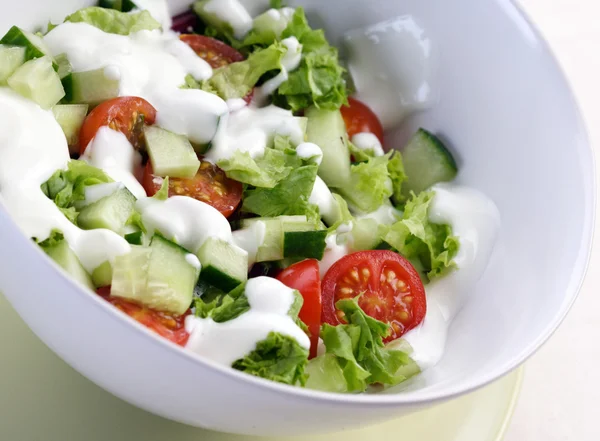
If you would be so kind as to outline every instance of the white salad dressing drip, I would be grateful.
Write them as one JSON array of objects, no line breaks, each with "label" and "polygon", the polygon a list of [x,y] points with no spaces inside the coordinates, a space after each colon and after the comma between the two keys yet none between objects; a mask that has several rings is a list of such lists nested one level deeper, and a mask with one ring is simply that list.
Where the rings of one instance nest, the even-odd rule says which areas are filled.
[{"label": "white salad dressing drip", "polygon": [[147,10],[154,19],[158,21],[161,25],[164,31],[170,30],[172,23],[171,14],[168,7],[168,4],[166,0],[135,0],[135,4],[138,9],[143,10]]},{"label": "white salad dressing drip", "polygon": [[439,184],[431,188],[436,192],[429,210],[429,218],[431,222],[451,225],[454,236],[459,237],[460,245],[455,261],[457,268],[445,276],[426,285],[427,311],[424,321],[416,328],[407,333],[404,337],[412,347],[414,351],[411,356],[423,370],[435,365],[443,355],[449,324],[463,304],[467,296],[484,272],[489,260],[500,226],[500,216],[497,208],[493,202],[479,191],[450,184]]},{"label": "white salad dressing drip", "polygon": [[362,132],[354,135],[351,140],[355,147],[361,150],[373,150],[375,156],[384,156],[384,151],[380,141],[378,137],[372,133],[366,132]]},{"label": "white salad dressing drip", "polygon": [[16,223],[27,237],[34,237],[40,240],[47,239],[53,229],[61,231],[87,271],[91,272],[105,261],[112,261],[116,256],[128,253],[131,249],[129,244],[121,237],[112,231],[101,229],[86,231],[82,230],[70,222],[52,201],[45,196],[40,187],[58,169],[66,169],[70,159],[67,143],[63,132],[50,111],[43,110],[37,105],[7,88],[0,88],[0,168],[0,192],[4,205]]},{"label": "white salad dressing drip", "polygon": [[199,270],[201,269],[201,264],[197,256],[193,254],[189,253],[185,255],[185,258],[186,262],[195,268]]},{"label": "white salad dressing drip", "polygon": [[250,14],[238,0],[211,0],[205,4],[204,9],[207,12],[213,14],[220,20],[228,23],[231,27],[236,38],[241,39],[252,29],[253,21]]},{"label": "white salad dressing drip", "polygon": [[291,72],[298,68],[302,58],[302,46],[299,42],[296,37],[288,37],[280,42],[285,46],[287,50],[281,61],[281,70],[279,74],[268,80],[261,86],[256,89],[254,95],[254,101],[260,105],[265,103],[270,95],[274,93],[284,82],[288,80],[289,74]]},{"label": "white salad dressing drip", "polygon": [[428,35],[412,16],[402,16],[367,27],[350,31],[344,37],[349,71],[356,88],[356,98],[364,102],[377,114],[385,129],[395,126],[408,115],[416,111],[430,107],[436,98],[435,80],[436,52]]},{"label": "white salad dressing drip", "polygon": [[400,220],[402,216],[402,212],[393,207],[391,203],[387,202],[382,205],[376,210],[372,212],[364,214],[360,214],[355,217],[358,219],[371,219],[375,220],[378,224],[387,225],[391,225],[395,223]]},{"label": "white salad dressing drip", "polygon": [[67,22],[56,27],[43,38],[53,55],[66,54],[75,72],[94,70],[110,66],[110,70],[118,70],[120,78],[119,89],[119,96],[139,96],[150,102],[157,110],[157,124],[166,129],[186,136],[193,142],[204,144],[209,142],[215,134],[220,116],[228,112],[227,104],[216,95],[197,89],[181,89],[187,74],[191,74],[198,80],[208,79],[212,74],[212,69],[172,32],[163,33],[159,30],[149,31],[141,31],[126,36],[106,33],[88,24]]},{"label": "white salad dressing drip", "polygon": [[288,25],[295,12],[295,9],[288,7],[284,7],[280,9],[276,9],[272,8],[267,11],[266,12],[273,21],[272,23],[275,34],[278,38]]},{"label": "white salad dressing drip", "polygon": [[82,159],[85,160],[95,167],[102,169],[106,174],[116,181],[124,184],[133,195],[138,199],[146,197],[146,192],[134,175],[135,169],[141,166],[141,156],[134,148],[122,132],[113,130],[107,126],[103,126],[97,132],[95,136],[86,149]]},{"label": "white salad dressing drip", "polygon": [[318,176],[317,176],[312,189],[309,199],[309,203],[316,205],[319,209],[320,216],[330,225],[334,223],[338,207],[337,202],[333,196],[333,195],[323,180]]},{"label": "white salad dressing drip", "polygon": [[294,291],[275,279],[268,277],[258,277],[248,280],[245,291],[251,309],[233,320],[218,324],[211,319],[204,319],[191,316],[186,317],[185,328],[191,335],[185,348],[206,357],[220,364],[231,366],[235,361],[244,357],[255,350],[257,343],[267,338],[268,334],[273,332],[288,336],[294,339],[303,347],[308,349],[310,345],[309,338],[288,314],[294,300]]},{"label": "white salad dressing drip", "polygon": [[295,117],[291,111],[271,105],[263,108],[257,108],[253,106],[248,106],[223,117],[220,122],[218,132],[213,140],[211,149],[206,153],[205,158],[215,163],[220,160],[230,158],[236,151],[247,152],[254,158],[262,157],[267,146],[271,144],[276,134],[289,137],[293,145],[301,144],[304,140],[304,131],[301,118]]},{"label": "white salad dressing drip", "polygon": [[320,165],[322,161],[323,155],[321,148],[317,145],[313,143],[309,142],[304,142],[296,147],[296,152],[297,156],[301,158],[306,160],[311,159],[318,165]]},{"label": "white salad dressing drip", "polygon": [[246,10],[250,15],[250,16],[255,17],[268,10],[271,4],[271,0],[239,0],[239,2]]},{"label": "white salad dressing drip", "polygon": [[109,183],[105,183],[93,185],[85,187],[85,193],[83,201],[79,201],[75,203],[76,208],[83,207],[89,205],[113,194],[117,191],[127,187],[121,182],[111,182]]},{"label": "white salad dressing drip", "polygon": [[[347,233],[345,228],[343,230],[330,235],[326,239],[326,247],[324,255],[319,264],[319,269],[321,278],[325,275],[328,270],[339,260],[351,252],[346,241],[338,243],[338,237],[343,233]],[[353,228],[350,224],[350,230]]]},{"label": "white salad dressing drip", "polygon": [[266,231],[266,224],[261,221],[256,221],[248,228],[237,230],[232,233],[233,237],[233,243],[248,253],[248,264],[250,268],[256,261],[258,249],[264,242]]},{"label": "white salad dressing drip", "polygon": [[164,200],[153,198],[145,198],[137,201],[136,208],[141,214],[143,223],[151,236],[157,230],[168,239],[177,243],[191,252],[196,253],[206,240],[211,237],[221,239],[227,242],[232,242],[232,233],[230,225],[226,218],[217,210],[210,205],[187,196],[174,196]]}]

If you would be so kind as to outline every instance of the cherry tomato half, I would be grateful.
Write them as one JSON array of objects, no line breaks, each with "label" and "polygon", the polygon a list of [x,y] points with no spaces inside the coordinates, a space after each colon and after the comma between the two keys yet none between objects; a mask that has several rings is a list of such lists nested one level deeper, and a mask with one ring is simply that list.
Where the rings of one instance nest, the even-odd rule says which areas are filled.
[{"label": "cherry tomato half", "polygon": [[[169,178],[169,196],[188,196],[206,203],[212,206],[222,213],[226,217],[230,216],[236,209],[242,199],[243,188],[242,184],[234,180],[227,178],[226,174],[217,166],[206,161],[202,161],[199,169],[195,177],[191,178]],[[153,174],[151,163],[149,161],[145,168],[142,183],[148,195],[152,197],[161,187],[163,182],[163,178]]]},{"label": "cherry tomato half", "polygon": [[318,261],[314,259],[308,259],[292,265],[281,272],[276,278],[287,286],[297,290],[303,295],[304,302],[299,314],[299,317],[308,327],[311,344],[310,349],[310,358],[316,357],[320,331],[321,321],[321,283],[320,279]]},{"label": "cherry tomato half", "polygon": [[83,154],[88,144],[94,137],[99,128],[103,126],[107,126],[114,130],[121,131],[128,139],[134,147],[139,148],[143,143],[142,129],[144,124],[154,124],[156,117],[156,110],[152,105],[142,98],[136,97],[118,97],[102,103],[93,109],[86,118],[80,130],[80,154]]},{"label": "cherry tomato half", "polygon": [[360,251],[346,256],[334,264],[324,276],[322,284],[322,294],[323,304],[322,309],[323,321],[335,325],[345,322],[343,312],[336,309],[335,303],[341,299],[352,298],[360,295],[359,304],[366,314],[391,325],[391,334],[384,340],[388,342],[398,338],[419,324],[424,319],[426,311],[426,303],[425,290],[417,272],[409,261],[397,253],[385,250]]},{"label": "cherry tomato half", "polygon": [[190,314],[190,310],[180,316],[176,316],[163,312],[156,311],[121,298],[110,296],[110,287],[105,287],[97,291],[100,296],[137,321],[161,336],[181,346],[185,346],[189,338],[189,334],[185,329],[184,325],[186,316]]},{"label": "cherry tomato half", "polygon": [[349,105],[340,108],[346,127],[349,138],[358,133],[367,132],[372,133],[377,136],[382,144],[384,140],[384,133],[382,125],[375,113],[366,105],[360,101],[351,97],[348,98]]},{"label": "cherry tomato half", "polygon": [[246,58],[242,54],[230,46],[220,41],[210,37],[194,34],[183,34],[179,38],[191,47],[196,53],[199,56],[209,63],[210,66],[214,69],[236,62],[242,61]]}]

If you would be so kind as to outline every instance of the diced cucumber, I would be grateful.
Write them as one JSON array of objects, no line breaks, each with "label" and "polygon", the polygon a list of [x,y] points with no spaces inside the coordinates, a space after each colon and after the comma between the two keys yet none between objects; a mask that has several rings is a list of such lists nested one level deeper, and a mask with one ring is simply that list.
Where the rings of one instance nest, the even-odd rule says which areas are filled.
[{"label": "diced cucumber", "polygon": [[355,251],[359,251],[376,249],[381,242],[381,238],[379,232],[379,227],[378,222],[374,219],[364,218],[362,219],[356,219],[352,222],[353,226],[352,233],[352,249]]},{"label": "diced cucumber", "polygon": [[123,234],[124,228],[134,209],[136,198],[127,188],[121,188],[112,194],[101,199],[83,208],[80,213],[77,220],[79,226],[84,229],[90,229],[103,228],[111,230],[119,234]]},{"label": "diced cucumber", "polygon": [[136,232],[129,233],[124,235],[125,240],[129,243],[133,245],[141,245],[143,244],[143,240],[144,234],[142,231],[134,231]]},{"label": "diced cucumber", "polygon": [[227,292],[247,281],[248,263],[248,255],[245,251],[238,247],[220,239],[214,238],[207,239],[198,252],[197,255],[202,265],[201,279],[214,286]]},{"label": "diced cucumber", "polygon": [[54,71],[51,58],[47,57],[42,57],[28,61],[15,70],[15,71],[7,80],[9,86],[14,90],[25,97],[31,99],[45,109],[49,109],[60,101],[64,97],[65,93],[58,74]]},{"label": "diced cucumber", "polygon": [[99,288],[111,285],[113,276],[112,266],[109,261],[105,261],[105,262],[96,268],[92,273],[91,278],[93,283],[96,288]]},{"label": "diced cucumber", "polygon": [[16,46],[20,46],[25,48],[25,61],[26,61],[47,56],[53,61],[53,68],[57,70],[58,66],[54,61],[51,52],[41,37],[38,36],[24,30],[14,25],[0,40],[0,44]]},{"label": "diced cucumber", "polygon": [[283,224],[279,218],[254,218],[245,220],[241,223],[243,228],[250,228],[253,222],[262,221],[265,226],[265,232],[262,243],[258,247],[256,258],[256,262],[263,262],[276,261],[283,258]]},{"label": "diced cucumber", "polygon": [[91,289],[95,289],[89,274],[87,272],[83,267],[74,251],[70,248],[66,240],[61,240],[61,241],[51,246],[47,246],[41,247],[45,252],[74,279],[85,286]]},{"label": "diced cucumber", "polygon": [[318,231],[293,231],[284,233],[284,249],[283,254],[285,258],[294,257],[322,259],[325,251],[326,245],[327,230],[320,230]]},{"label": "diced cucumber", "polygon": [[68,102],[73,103],[87,104],[94,106],[102,102],[119,96],[120,79],[106,75],[106,67],[94,70],[82,72],[75,72],[70,75],[70,84],[67,88],[66,92],[69,97]]},{"label": "diced cucumber", "polygon": [[233,30],[231,26],[228,22],[221,19],[214,13],[207,11],[206,8],[207,4],[213,0],[202,0],[194,3],[193,5],[193,9],[196,13],[202,20],[204,22],[214,28],[218,31],[223,34],[233,34]]},{"label": "diced cucumber", "polygon": [[146,143],[146,147],[152,164],[153,173],[159,176],[165,176],[181,178],[190,178],[195,176],[200,166],[200,162],[193,147],[186,136],[176,134],[153,125],[144,127],[144,134]]},{"label": "diced cucumber", "polygon": [[87,114],[88,108],[88,104],[70,104],[66,105],[55,105],[52,109],[55,118],[63,130],[69,146],[77,146],[79,138],[79,133]]},{"label": "diced cucumber", "polygon": [[113,265],[111,288],[111,295],[114,296],[136,301],[142,303],[141,299],[145,296],[148,277],[148,272],[151,249],[147,247],[132,246],[130,253],[120,256],[115,257]]},{"label": "diced cucumber", "polygon": [[439,182],[445,182],[453,180],[456,176],[457,172],[457,167],[454,159],[452,155],[439,139],[431,133],[421,128],[417,132],[410,140],[402,151],[405,172],[407,176],[407,180],[403,183],[402,191],[408,196],[412,190],[417,194],[426,189]]},{"label": "diced cucumber", "polygon": [[72,66],[66,54],[60,54],[55,57],[55,61],[58,66],[57,72],[61,80],[65,78],[68,75],[72,73]]},{"label": "diced cucumber", "polygon": [[193,264],[199,260],[183,248],[176,244],[167,240],[161,236],[155,235],[152,239],[150,247],[151,251],[148,267],[147,287],[144,296],[139,301],[150,308],[161,311],[166,311],[180,315],[186,312],[192,301],[194,289],[200,273],[200,265]]},{"label": "diced cucumber", "polygon": [[0,85],[5,85],[7,80],[14,72],[20,66],[25,63],[25,48],[20,46],[14,46],[0,45]]},{"label": "diced cucumber", "polygon": [[307,140],[318,145],[324,154],[320,165],[318,174],[329,187],[344,187],[350,179],[350,156],[348,148],[348,138],[344,121],[339,110],[325,110],[312,107],[305,111],[305,115],[308,117],[307,134]]},{"label": "diced cucumber", "polygon": [[272,40],[279,39],[289,22],[288,16],[280,12],[279,14],[273,14],[269,11],[267,11],[258,16],[253,19],[253,30],[258,34],[267,36],[272,35]]}]

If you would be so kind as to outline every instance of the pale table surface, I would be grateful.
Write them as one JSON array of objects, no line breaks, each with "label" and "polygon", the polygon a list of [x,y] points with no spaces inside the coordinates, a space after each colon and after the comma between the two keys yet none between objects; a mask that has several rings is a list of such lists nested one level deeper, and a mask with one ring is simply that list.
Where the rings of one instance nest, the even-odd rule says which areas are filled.
[{"label": "pale table surface", "polygon": [[[564,323],[550,340],[526,365],[522,394],[505,441],[600,441],[600,241],[596,240],[587,276],[579,298]],[[585,118],[592,144],[596,152],[598,170],[600,142],[600,29],[600,2],[596,0],[519,0],[533,21],[548,40],[569,79]],[[599,218],[597,214],[596,229],[598,233]]]}]

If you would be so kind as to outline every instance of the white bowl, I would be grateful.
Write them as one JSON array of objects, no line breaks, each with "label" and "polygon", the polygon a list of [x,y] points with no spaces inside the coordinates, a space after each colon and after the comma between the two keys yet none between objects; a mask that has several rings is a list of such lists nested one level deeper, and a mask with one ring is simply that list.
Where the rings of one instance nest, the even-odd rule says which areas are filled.
[{"label": "white bowl", "polygon": [[[469,392],[511,371],[535,351],[558,326],[576,297],[588,260],[592,234],[594,203],[593,158],[574,99],[549,49],[521,12],[509,0],[429,0],[385,1],[303,0],[310,14],[320,16],[334,42],[346,30],[403,14],[414,14],[438,46],[440,102],[433,108],[410,119],[401,129],[387,136],[392,145],[400,145],[407,135],[420,125],[442,134],[458,154],[460,171],[459,181],[482,190],[496,202],[503,218],[499,243],[487,271],[451,328],[445,358],[434,368],[424,373],[404,391],[392,389],[381,395],[334,395],[284,386],[225,369],[163,341],[97,297],[78,288],[20,232],[4,210],[0,208],[0,288],[33,331],[64,360],[95,383],[132,404],[173,420],[222,431],[261,435],[300,434],[362,426],[399,415]],[[13,24],[29,26],[46,24],[49,18],[57,21],[71,11],[92,1],[1,0],[0,33]],[[187,2],[174,2],[177,9]]]}]

